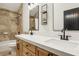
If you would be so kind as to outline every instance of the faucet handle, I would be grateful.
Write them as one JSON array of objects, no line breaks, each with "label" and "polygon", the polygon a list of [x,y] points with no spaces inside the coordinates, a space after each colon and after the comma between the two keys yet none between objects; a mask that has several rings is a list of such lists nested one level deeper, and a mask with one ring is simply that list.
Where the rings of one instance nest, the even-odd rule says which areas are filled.
[{"label": "faucet handle", "polygon": [[66,36],[66,40],[70,40],[69,39],[68,37],[72,37],[67,35]]},{"label": "faucet handle", "polygon": [[72,36],[66,35],[66,37],[70,37]]},{"label": "faucet handle", "polygon": [[63,39],[62,35],[57,35],[60,36],[60,39]]},{"label": "faucet handle", "polygon": [[63,32],[65,31],[65,28],[64,28],[60,31]]}]

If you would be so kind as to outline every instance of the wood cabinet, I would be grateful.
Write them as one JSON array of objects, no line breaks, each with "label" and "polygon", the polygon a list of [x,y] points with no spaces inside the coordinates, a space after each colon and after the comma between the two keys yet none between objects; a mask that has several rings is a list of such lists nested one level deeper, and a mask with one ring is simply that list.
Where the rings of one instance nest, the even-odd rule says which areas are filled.
[{"label": "wood cabinet", "polygon": [[24,55],[22,53],[23,51],[22,42],[23,41],[18,39],[16,42],[17,47],[16,48],[16,55],[19,56]]},{"label": "wood cabinet", "polygon": [[44,50],[40,48],[37,48],[36,53],[36,55],[41,56],[48,56],[49,54],[49,52]]},{"label": "wood cabinet", "polygon": [[35,48],[37,48],[33,45],[27,42],[23,41],[23,55],[26,56],[26,55],[29,56],[35,56]]},{"label": "wood cabinet", "polygon": [[50,52],[40,48],[37,48],[36,51],[36,55],[39,56],[58,56],[55,54]]},{"label": "wood cabinet", "polygon": [[28,49],[24,47],[23,48],[23,56],[35,56],[35,53],[34,53]]},{"label": "wood cabinet", "polygon": [[24,42],[23,40],[23,47],[24,47],[29,50],[35,54],[36,46],[33,45],[27,42]]},{"label": "wood cabinet", "polygon": [[58,56],[55,54],[50,52],[38,47],[39,46],[36,46],[32,44],[18,39],[17,41],[17,45],[16,54],[19,56]]}]

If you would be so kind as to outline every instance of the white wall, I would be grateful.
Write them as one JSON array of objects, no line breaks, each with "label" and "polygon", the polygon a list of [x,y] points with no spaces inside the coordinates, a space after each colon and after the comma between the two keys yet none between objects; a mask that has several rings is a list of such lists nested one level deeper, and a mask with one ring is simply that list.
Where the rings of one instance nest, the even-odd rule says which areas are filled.
[{"label": "white wall", "polygon": [[79,7],[79,4],[77,3],[55,3],[54,6],[54,28],[55,30],[59,30],[63,29],[63,18],[64,20],[63,16],[64,18],[63,14],[65,10],[69,10],[70,9]]},{"label": "white wall", "polygon": [[[53,20],[56,20],[56,26],[55,24],[56,28],[61,29],[62,29],[63,25],[62,26],[63,22],[63,11],[65,10],[74,8],[79,7],[79,4],[73,4],[75,3],[69,4],[68,3],[66,4],[62,3],[64,4],[54,4],[54,7],[53,4],[49,3],[48,6],[48,24],[46,25],[41,25],[41,6],[40,4],[39,13],[39,21],[40,19],[39,24],[39,32],[37,34],[48,36],[54,37],[52,36],[60,38],[59,37],[58,35],[63,34],[59,31],[53,31]],[[66,35],[69,35],[73,37],[69,38],[71,40],[79,40],[79,31],[66,31]],[[52,8],[55,7],[55,9]],[[54,11],[54,12],[53,13],[53,11]],[[55,14],[54,15],[54,13],[55,13]],[[53,16],[54,16],[54,17],[53,18]]]},{"label": "white wall", "polygon": [[29,4],[25,3],[23,5],[23,32],[28,32],[29,30],[29,12],[28,5]]},{"label": "white wall", "polygon": [[[79,7],[79,3],[67,3],[59,4],[61,3],[57,4],[59,3],[55,4],[54,5],[54,15],[55,25],[55,29],[62,29],[63,27],[63,21],[64,17],[63,12],[66,10]],[[79,35],[79,31],[66,31],[67,36],[68,35],[69,35],[73,36],[69,39],[77,40],[75,39],[79,40],[79,36],[77,35]]]},{"label": "white wall", "polygon": [[54,14],[53,16],[54,12],[53,13],[54,9],[53,10],[54,5],[50,3],[46,4],[49,6],[47,6],[48,14],[48,18],[47,16],[48,20],[47,21],[47,25],[41,25],[41,6],[44,4],[39,5],[39,32],[37,34],[41,35],[50,36],[52,37],[53,36],[57,37],[59,35],[57,34],[61,32],[53,32],[53,22]]},{"label": "white wall", "polygon": [[[55,26],[59,26],[61,27],[57,27],[61,29],[63,25],[62,26],[63,22],[62,24],[63,20],[63,11],[65,10],[74,8],[79,7],[79,4],[56,4],[53,6],[53,4],[49,3],[48,6],[48,24],[46,25],[41,25],[41,6],[44,4],[41,5],[40,3],[39,8],[39,31],[33,32],[36,34],[48,36],[53,37],[58,37],[59,39],[59,36],[57,35],[63,34],[61,32],[57,31],[53,31],[53,20],[59,21],[55,23],[58,24],[58,23],[60,24]],[[29,27],[28,23],[29,24],[28,18],[29,20],[29,16],[27,15],[29,15],[27,5],[26,3],[24,7],[25,11],[24,9],[24,13],[23,16],[24,14],[23,18],[24,26],[23,25],[24,31],[28,31]],[[73,40],[79,40],[79,31],[67,31],[66,33],[67,35],[71,35],[72,37],[68,39]],[[56,6],[55,7],[55,11],[53,7]],[[54,14],[55,12],[55,16]],[[54,11],[54,12],[53,13],[53,11]],[[60,15],[57,15],[58,14]],[[53,16],[54,16],[54,17],[53,18]]]}]

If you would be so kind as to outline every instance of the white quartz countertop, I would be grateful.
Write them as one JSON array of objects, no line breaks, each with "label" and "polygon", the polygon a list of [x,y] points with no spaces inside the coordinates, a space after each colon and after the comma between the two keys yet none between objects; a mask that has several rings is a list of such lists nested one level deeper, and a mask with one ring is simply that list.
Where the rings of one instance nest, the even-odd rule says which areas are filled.
[{"label": "white quartz countertop", "polygon": [[49,51],[58,55],[65,56],[70,56],[68,55],[73,56],[71,55],[79,56],[79,42],[77,41],[78,42],[70,41],[60,40],[57,38],[53,37],[49,37],[37,35],[32,35],[20,34],[22,35],[18,35],[14,36],[16,37],[27,42],[28,42],[41,48]]}]

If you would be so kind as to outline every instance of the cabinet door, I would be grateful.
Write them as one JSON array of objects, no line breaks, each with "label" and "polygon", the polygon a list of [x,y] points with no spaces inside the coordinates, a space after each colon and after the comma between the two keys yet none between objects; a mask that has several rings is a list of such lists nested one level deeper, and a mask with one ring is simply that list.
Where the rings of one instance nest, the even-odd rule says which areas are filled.
[{"label": "cabinet door", "polygon": [[16,53],[17,56],[21,56],[22,54],[22,41],[21,40],[17,40],[16,43],[17,44]]},{"label": "cabinet door", "polygon": [[27,42],[24,42],[23,40],[23,46],[28,49],[34,53],[35,53],[36,46],[33,45]]},{"label": "cabinet door", "polygon": [[28,49],[23,46],[23,56],[35,56],[35,53],[34,53]]},{"label": "cabinet door", "polygon": [[36,55],[41,56],[48,56],[49,54],[49,52],[44,50],[40,48],[37,48],[36,53]]},{"label": "cabinet door", "polygon": [[36,51],[36,56],[59,56],[55,54],[45,50],[40,48],[37,48]]}]

